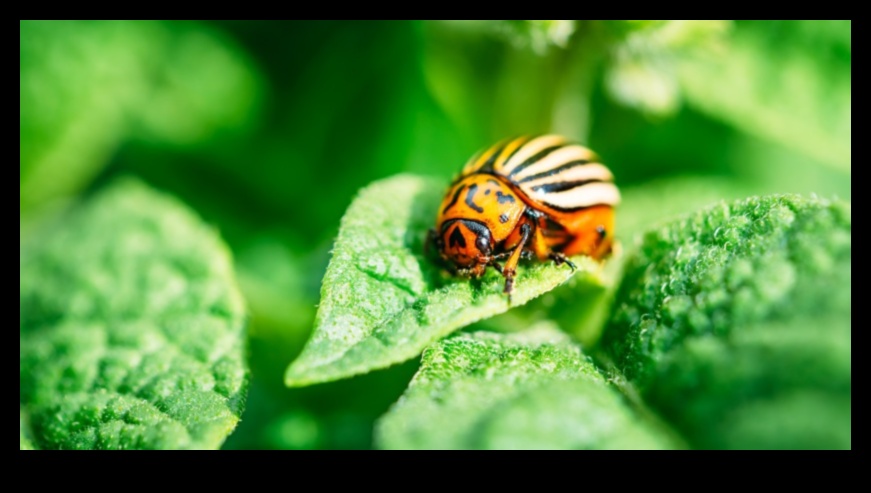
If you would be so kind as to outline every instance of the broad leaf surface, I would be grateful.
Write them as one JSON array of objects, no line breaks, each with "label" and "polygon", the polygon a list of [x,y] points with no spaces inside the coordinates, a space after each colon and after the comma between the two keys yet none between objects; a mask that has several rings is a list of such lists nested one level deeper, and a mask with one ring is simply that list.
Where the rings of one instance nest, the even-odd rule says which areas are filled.
[{"label": "broad leaf surface", "polygon": [[245,319],[243,302],[236,287],[227,250],[214,231],[181,204],[134,181],[118,181],[23,244],[20,254],[20,404],[22,408],[22,431],[27,420],[35,447],[72,449],[217,448],[236,425],[243,409],[248,375],[243,359]]},{"label": "broad leaf surface", "polygon": [[700,448],[851,448],[851,210],[850,203],[787,195],[759,197],[716,205],[647,232],[637,253],[628,260],[613,317],[603,336],[603,345],[622,374],[637,387],[644,400],[687,436],[689,443]]},{"label": "broad leaf surface", "polygon": [[[371,184],[361,191],[344,216],[322,286],[321,297],[313,334],[299,358],[288,369],[285,382],[292,387],[339,379],[385,367],[416,357],[431,343],[470,323],[504,312],[552,289],[569,279],[573,274],[567,265],[533,262],[523,264],[519,268],[511,305],[503,293],[504,279],[492,269],[480,280],[450,277],[436,262],[434,251],[431,256],[424,255],[424,240],[428,229],[434,226],[438,207],[447,184],[438,180],[408,175],[400,175]],[[584,282],[599,283],[600,266],[589,258],[574,258]]]},{"label": "broad leaf surface", "polygon": [[620,395],[599,373],[594,364],[559,332],[534,331],[507,336],[488,333],[455,336],[434,344],[424,353],[421,368],[403,396],[381,420],[376,433],[377,441],[382,448],[425,449],[544,449],[663,448],[669,446],[663,435],[633,413]]}]

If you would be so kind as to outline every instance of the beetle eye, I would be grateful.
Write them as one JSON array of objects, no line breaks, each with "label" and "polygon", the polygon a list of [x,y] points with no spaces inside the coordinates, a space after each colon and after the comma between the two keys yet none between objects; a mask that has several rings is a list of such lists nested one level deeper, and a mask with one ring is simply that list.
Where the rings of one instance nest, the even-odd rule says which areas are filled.
[{"label": "beetle eye", "polygon": [[484,236],[479,236],[476,240],[476,247],[481,253],[485,255],[489,255],[490,251],[490,244],[488,239]]}]

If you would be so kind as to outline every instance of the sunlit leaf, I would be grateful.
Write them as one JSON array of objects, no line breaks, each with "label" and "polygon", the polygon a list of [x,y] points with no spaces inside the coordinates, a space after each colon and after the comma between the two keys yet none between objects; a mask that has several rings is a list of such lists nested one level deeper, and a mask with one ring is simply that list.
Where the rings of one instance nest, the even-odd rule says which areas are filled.
[{"label": "sunlit leaf", "polygon": [[[433,258],[424,255],[424,240],[427,230],[435,225],[436,212],[447,184],[437,180],[408,175],[401,175],[372,184],[361,191],[344,216],[323,284],[314,332],[302,354],[288,369],[286,380],[288,385],[299,386],[342,378],[389,366],[416,357],[429,344],[472,322],[507,311],[511,306],[503,293],[504,279],[493,270],[479,280],[446,277]],[[512,304],[517,306],[561,284],[573,275],[569,267],[537,262],[521,266],[518,272]],[[588,283],[598,283],[599,265],[589,258],[576,258],[578,269]]]},{"label": "sunlit leaf", "polygon": [[424,352],[420,370],[403,396],[381,420],[377,429],[377,443],[384,448],[466,449],[471,448],[520,449],[549,449],[658,448],[669,447],[668,441],[631,411],[622,398],[598,372],[596,366],[581,353],[579,347],[567,341],[561,333],[544,331],[507,336],[481,332],[449,338],[433,345]]}]

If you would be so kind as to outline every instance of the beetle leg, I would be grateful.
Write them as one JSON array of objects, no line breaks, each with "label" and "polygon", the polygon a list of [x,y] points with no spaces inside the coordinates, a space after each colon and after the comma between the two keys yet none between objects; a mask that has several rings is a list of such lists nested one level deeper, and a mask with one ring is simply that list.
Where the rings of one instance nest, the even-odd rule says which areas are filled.
[{"label": "beetle leg", "polygon": [[511,252],[503,252],[493,256],[493,259],[496,260],[501,260],[506,258],[510,256],[511,254]]},{"label": "beetle leg", "polygon": [[553,260],[557,266],[561,265],[565,262],[574,272],[578,267],[562,253],[558,252],[550,252],[549,258]]},{"label": "beetle leg", "polygon": [[509,304],[511,301],[511,294],[513,290],[514,280],[516,273],[516,268],[522,254],[525,246],[529,240],[532,227],[529,223],[521,225],[521,239],[512,252],[503,269],[502,273],[506,280],[505,284],[504,293],[508,294]]}]

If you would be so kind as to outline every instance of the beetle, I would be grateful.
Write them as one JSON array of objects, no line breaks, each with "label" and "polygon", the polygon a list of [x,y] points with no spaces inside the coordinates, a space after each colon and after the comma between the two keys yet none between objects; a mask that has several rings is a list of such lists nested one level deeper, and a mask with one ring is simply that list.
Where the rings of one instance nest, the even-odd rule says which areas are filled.
[{"label": "beetle", "polygon": [[[566,257],[584,254],[600,260],[610,253],[613,244],[614,208],[619,204],[620,194],[613,182],[613,175],[590,149],[574,143],[559,135],[543,135],[532,137],[526,136],[505,140],[473,156],[448,188],[437,214],[436,227],[429,232],[426,244],[434,244],[442,260],[458,274],[479,278],[490,265],[505,277],[504,292],[511,298],[517,266],[521,258],[536,258],[541,261],[552,260],[558,265],[565,263],[574,270],[577,266]],[[498,264],[505,259],[504,266]]]}]

